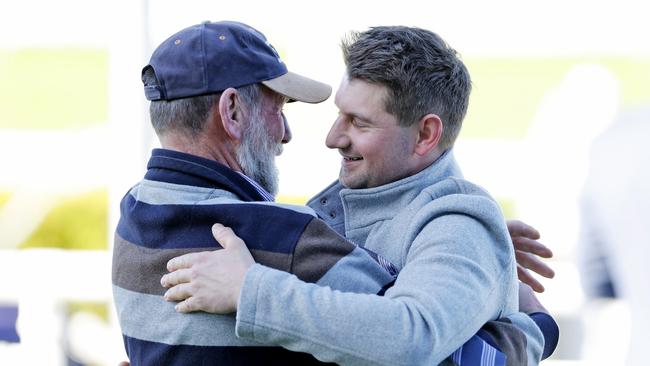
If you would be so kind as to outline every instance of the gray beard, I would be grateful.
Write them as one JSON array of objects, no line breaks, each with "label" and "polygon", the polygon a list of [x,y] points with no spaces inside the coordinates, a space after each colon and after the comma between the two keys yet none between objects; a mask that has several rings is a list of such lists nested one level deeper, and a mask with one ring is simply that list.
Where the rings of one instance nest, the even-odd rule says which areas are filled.
[{"label": "gray beard", "polygon": [[282,152],[282,144],[273,142],[267,130],[258,113],[254,113],[251,119],[243,132],[242,142],[236,152],[236,160],[242,168],[244,174],[256,182],[273,196],[277,195],[278,189],[279,173],[275,163],[275,156]]}]

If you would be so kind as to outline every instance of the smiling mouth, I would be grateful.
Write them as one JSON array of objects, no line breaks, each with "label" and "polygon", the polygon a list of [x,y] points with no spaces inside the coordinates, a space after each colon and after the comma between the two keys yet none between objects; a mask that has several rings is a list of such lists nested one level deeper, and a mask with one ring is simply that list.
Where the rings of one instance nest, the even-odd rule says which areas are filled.
[{"label": "smiling mouth", "polygon": [[343,159],[346,161],[359,161],[364,159],[361,157],[345,157],[344,155]]}]

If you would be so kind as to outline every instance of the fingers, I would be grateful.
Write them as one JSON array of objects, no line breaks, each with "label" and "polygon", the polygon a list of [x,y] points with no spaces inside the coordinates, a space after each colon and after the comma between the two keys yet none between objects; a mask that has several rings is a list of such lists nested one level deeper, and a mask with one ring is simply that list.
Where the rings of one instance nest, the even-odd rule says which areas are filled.
[{"label": "fingers", "polygon": [[212,233],[214,237],[224,249],[235,248],[239,246],[245,246],[245,243],[235,234],[231,228],[215,223],[212,227]]},{"label": "fingers", "polygon": [[176,312],[185,313],[196,311],[194,304],[193,298],[190,298],[178,303],[175,307]]},{"label": "fingers", "polygon": [[540,293],[545,291],[544,286],[536,279],[524,268],[518,265],[517,270],[518,277],[521,282],[529,286],[536,292]]},{"label": "fingers", "polygon": [[185,300],[189,298],[193,295],[192,286],[186,283],[182,283],[184,284],[177,285],[167,290],[164,295],[164,299],[167,301],[180,301]]},{"label": "fingers", "polygon": [[521,236],[536,240],[540,238],[540,233],[536,229],[529,225],[519,220],[506,220],[507,227],[511,237],[517,237]]},{"label": "fingers", "polygon": [[531,270],[540,275],[547,278],[553,278],[555,274],[552,268],[533,255],[522,251],[516,250],[515,254],[518,265]]},{"label": "fingers", "polygon": [[189,253],[173,258],[167,262],[167,271],[172,272],[184,268],[190,268],[200,257],[202,253]]},{"label": "fingers", "polygon": [[520,251],[532,253],[544,258],[551,258],[553,255],[552,251],[547,247],[539,242],[525,237],[513,237],[512,239],[515,249]]},{"label": "fingers", "polygon": [[164,275],[161,279],[161,285],[166,288],[178,285],[184,283],[190,282],[191,278],[191,273],[189,269],[180,269],[173,272]]}]

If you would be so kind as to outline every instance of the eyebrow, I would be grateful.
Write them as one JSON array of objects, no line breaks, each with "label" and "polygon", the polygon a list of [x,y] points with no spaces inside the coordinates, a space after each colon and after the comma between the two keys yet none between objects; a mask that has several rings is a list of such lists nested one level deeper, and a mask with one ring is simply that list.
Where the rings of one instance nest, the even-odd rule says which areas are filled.
[{"label": "eyebrow", "polygon": [[356,113],[342,113],[349,116],[353,118],[356,118],[363,121],[368,123],[375,124],[375,121],[372,119],[366,116]]}]

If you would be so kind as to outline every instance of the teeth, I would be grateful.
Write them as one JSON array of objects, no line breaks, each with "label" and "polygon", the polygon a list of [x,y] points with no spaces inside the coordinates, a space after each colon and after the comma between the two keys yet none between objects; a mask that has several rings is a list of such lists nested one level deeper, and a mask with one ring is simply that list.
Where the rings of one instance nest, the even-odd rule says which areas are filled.
[{"label": "teeth", "polygon": [[360,157],[346,157],[343,159],[350,161],[355,161],[362,160],[362,158]]}]

